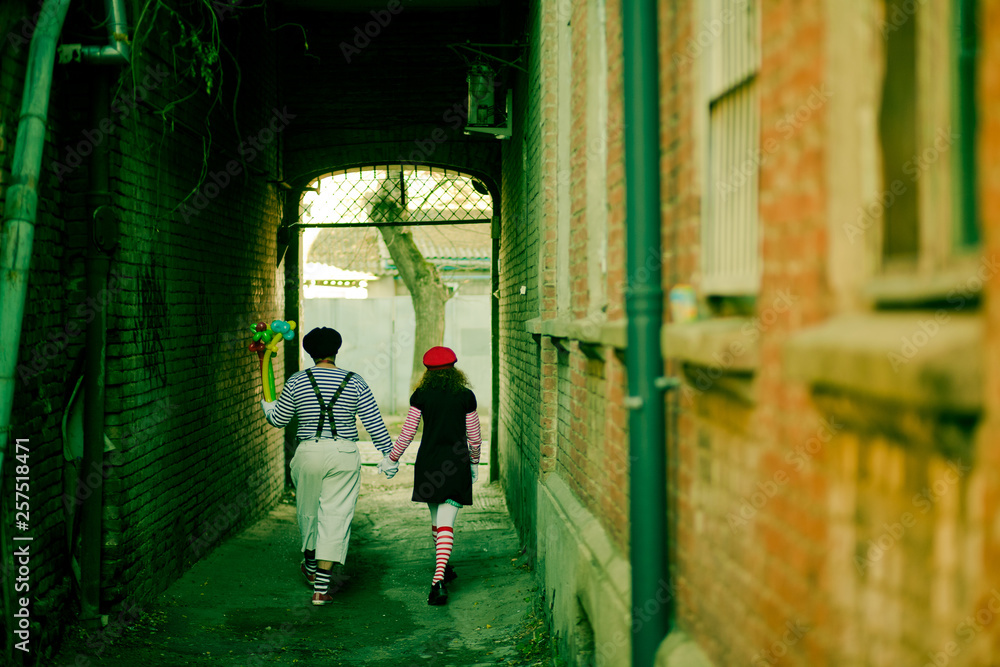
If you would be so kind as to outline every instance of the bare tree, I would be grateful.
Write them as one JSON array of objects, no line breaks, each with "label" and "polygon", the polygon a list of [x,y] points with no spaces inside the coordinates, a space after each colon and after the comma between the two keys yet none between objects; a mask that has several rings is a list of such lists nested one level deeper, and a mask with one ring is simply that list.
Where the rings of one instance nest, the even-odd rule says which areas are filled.
[{"label": "bare tree", "polygon": [[[402,279],[410,292],[415,316],[414,351],[411,379],[411,387],[415,386],[423,372],[422,358],[427,349],[442,344],[445,324],[445,304],[452,294],[450,289],[442,283],[436,266],[425,259],[414,241],[411,229],[405,226],[394,227],[384,226],[378,228]],[[370,206],[370,221],[375,222],[405,222],[408,218],[407,208],[400,201],[401,190],[399,183],[386,180],[369,202]]]}]

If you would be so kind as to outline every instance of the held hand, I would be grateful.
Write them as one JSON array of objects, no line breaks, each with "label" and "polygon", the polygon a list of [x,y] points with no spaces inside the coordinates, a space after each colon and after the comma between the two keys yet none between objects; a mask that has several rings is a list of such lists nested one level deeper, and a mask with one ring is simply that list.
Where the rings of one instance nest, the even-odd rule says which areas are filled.
[{"label": "held hand", "polygon": [[478,477],[478,463],[471,463],[471,470],[472,482],[475,483]]},{"label": "held hand", "polygon": [[263,399],[261,402],[262,409],[266,412],[272,411],[277,405],[277,401],[269,402]]},{"label": "held hand", "polygon": [[380,462],[377,469],[380,472],[385,473],[387,479],[391,479],[398,471],[399,466],[399,462],[391,460],[387,453]]}]

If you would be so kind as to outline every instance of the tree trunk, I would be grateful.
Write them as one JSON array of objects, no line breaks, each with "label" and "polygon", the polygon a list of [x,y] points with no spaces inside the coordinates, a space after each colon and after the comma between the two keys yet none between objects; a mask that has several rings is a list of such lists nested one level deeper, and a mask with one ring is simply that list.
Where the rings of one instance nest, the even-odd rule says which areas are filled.
[{"label": "tree trunk", "polygon": [[402,279],[410,292],[415,315],[414,355],[411,377],[411,389],[419,382],[424,370],[422,361],[423,355],[429,348],[442,344],[445,324],[445,304],[450,296],[448,288],[442,284],[436,266],[426,260],[414,242],[412,232],[407,227],[379,227],[383,238]]}]

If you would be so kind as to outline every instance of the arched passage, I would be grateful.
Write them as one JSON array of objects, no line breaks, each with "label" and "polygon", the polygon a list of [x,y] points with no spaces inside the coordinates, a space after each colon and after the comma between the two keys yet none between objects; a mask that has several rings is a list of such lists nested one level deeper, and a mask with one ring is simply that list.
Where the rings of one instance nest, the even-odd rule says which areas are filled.
[{"label": "arched passage", "polygon": [[[289,259],[286,263],[286,318],[300,321],[304,313],[302,230],[319,226],[337,228],[377,225],[364,210],[367,200],[353,209],[353,213],[334,223],[310,223],[299,202],[314,189],[310,186],[327,176],[337,175],[346,192],[363,199],[372,195],[372,185],[381,179],[406,201],[408,187],[415,193],[420,191],[421,176],[446,180],[462,202],[454,206],[474,209],[464,214],[456,214],[440,208],[444,203],[439,199],[424,207],[410,205],[405,219],[391,221],[381,225],[453,225],[475,223],[484,225],[489,241],[489,360],[490,460],[490,479],[499,479],[499,460],[495,446],[499,397],[499,344],[497,291],[499,286],[497,260],[499,249],[500,219],[499,213],[500,191],[496,166],[499,156],[498,142],[472,141],[439,146],[455,160],[447,163],[402,163],[390,160],[391,166],[368,160],[351,161],[332,167],[309,169],[293,180],[293,196],[288,198],[282,229],[289,245]],[[300,369],[298,361],[289,360],[286,370],[286,377]],[[383,144],[379,154],[388,155],[393,151]],[[476,200],[477,196],[489,201],[488,207]],[[357,146],[347,153],[361,153]],[[365,181],[359,191],[358,181]]]}]

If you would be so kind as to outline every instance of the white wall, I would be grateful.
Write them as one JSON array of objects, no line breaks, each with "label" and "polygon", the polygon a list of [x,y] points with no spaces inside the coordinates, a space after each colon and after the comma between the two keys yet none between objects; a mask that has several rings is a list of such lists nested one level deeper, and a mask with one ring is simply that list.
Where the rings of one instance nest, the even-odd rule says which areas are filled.
[{"label": "white wall", "polygon": [[[315,327],[328,326],[340,332],[344,341],[337,359],[337,366],[360,374],[371,387],[382,414],[405,414],[409,405],[414,329],[414,315],[410,296],[361,299],[305,299],[299,331],[302,336]],[[468,375],[477,398],[480,413],[488,412],[492,400],[490,295],[463,296],[458,294],[446,303],[444,345],[453,349],[458,357],[458,367]],[[313,361],[300,349],[302,368],[309,368]]]}]

